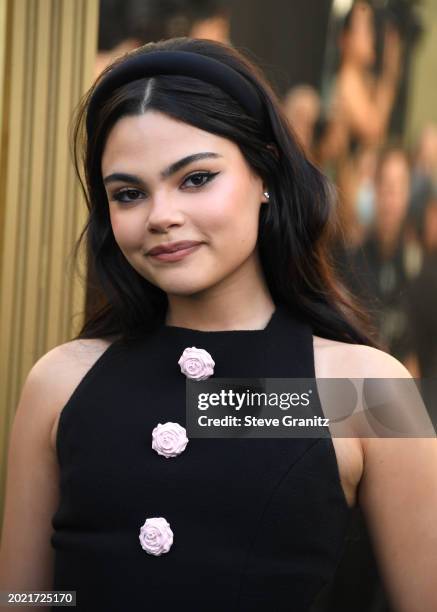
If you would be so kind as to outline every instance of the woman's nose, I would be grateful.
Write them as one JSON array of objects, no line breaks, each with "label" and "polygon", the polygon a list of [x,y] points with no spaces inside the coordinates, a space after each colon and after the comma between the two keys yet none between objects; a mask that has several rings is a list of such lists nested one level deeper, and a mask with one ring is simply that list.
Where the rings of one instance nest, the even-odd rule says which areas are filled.
[{"label": "woman's nose", "polygon": [[167,195],[165,196],[161,195],[153,198],[147,219],[147,227],[149,231],[162,232],[173,226],[178,226],[183,224],[184,220],[184,216],[178,204]]}]

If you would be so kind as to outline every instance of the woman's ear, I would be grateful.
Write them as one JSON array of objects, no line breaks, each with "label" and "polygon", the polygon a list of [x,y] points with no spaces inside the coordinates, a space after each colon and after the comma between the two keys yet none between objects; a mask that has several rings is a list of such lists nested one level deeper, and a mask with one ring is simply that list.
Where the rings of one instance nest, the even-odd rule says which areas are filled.
[{"label": "woman's ear", "polygon": [[270,195],[268,189],[263,182],[263,196],[262,203],[268,203],[269,201]]}]

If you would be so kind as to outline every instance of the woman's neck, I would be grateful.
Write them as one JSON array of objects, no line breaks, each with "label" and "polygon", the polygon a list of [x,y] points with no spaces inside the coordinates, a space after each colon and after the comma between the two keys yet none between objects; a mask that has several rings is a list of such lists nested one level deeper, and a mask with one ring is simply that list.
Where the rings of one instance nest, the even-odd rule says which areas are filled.
[{"label": "woman's neck", "polygon": [[255,281],[239,277],[230,279],[217,286],[202,292],[187,296],[175,295],[168,295],[168,307],[165,321],[166,325],[209,331],[248,329],[264,329],[275,309],[275,305],[264,279],[259,277]]}]

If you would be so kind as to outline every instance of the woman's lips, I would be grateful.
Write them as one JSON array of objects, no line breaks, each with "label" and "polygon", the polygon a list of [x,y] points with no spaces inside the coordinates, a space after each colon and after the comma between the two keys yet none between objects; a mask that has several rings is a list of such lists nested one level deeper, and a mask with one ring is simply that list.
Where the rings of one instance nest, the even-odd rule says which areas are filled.
[{"label": "woman's lips", "polygon": [[203,244],[199,243],[190,247],[178,250],[171,253],[162,253],[154,255],[148,255],[153,258],[160,261],[171,262],[178,261],[195,251]]}]

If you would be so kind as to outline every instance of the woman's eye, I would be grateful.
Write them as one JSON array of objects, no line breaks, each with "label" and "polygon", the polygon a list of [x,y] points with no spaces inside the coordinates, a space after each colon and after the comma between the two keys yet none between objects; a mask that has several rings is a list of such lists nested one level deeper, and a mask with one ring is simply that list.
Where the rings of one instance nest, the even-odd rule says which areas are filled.
[{"label": "woman's eye", "polygon": [[207,183],[218,174],[218,172],[214,173],[208,172],[199,172],[194,174],[193,174],[186,178],[183,184],[185,184],[189,181],[193,181],[193,184],[187,186],[201,187]]},{"label": "woman's eye", "polygon": [[134,201],[139,199],[143,195],[141,191],[136,189],[130,188],[129,189],[125,189],[118,192],[114,194],[113,199],[117,201],[126,203]]},{"label": "woman's eye", "polygon": [[[191,175],[183,181],[183,185],[189,187],[200,188],[214,178],[219,173],[203,172],[198,172]],[[132,188],[126,188],[119,191],[112,196],[112,200],[124,203],[131,203],[139,200],[144,197],[144,193],[138,189]],[[191,184],[187,183],[191,180]]]}]

